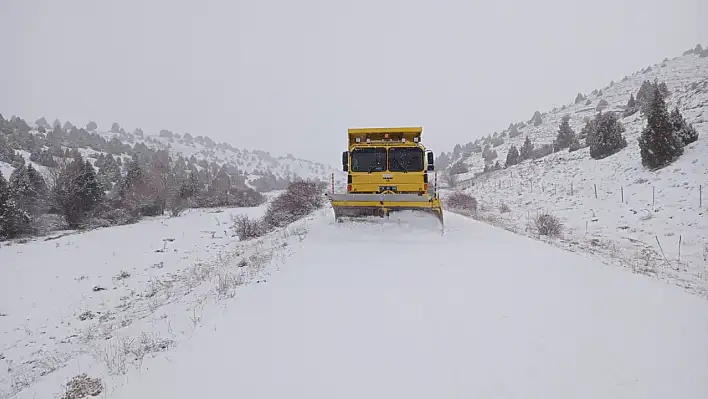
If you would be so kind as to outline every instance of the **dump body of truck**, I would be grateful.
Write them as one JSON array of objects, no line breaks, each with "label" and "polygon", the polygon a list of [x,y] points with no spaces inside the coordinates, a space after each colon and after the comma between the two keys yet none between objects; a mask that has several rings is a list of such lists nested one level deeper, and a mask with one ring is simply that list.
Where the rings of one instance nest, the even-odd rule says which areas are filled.
[{"label": "dump body of truck", "polygon": [[391,211],[404,210],[420,211],[433,213],[442,221],[442,209],[436,192],[432,190],[430,172],[434,171],[434,155],[421,144],[422,127],[394,127],[392,128],[354,128],[348,130],[348,150],[342,153],[342,167],[347,173],[347,193],[328,194],[337,219],[344,217],[375,216],[387,216]]}]

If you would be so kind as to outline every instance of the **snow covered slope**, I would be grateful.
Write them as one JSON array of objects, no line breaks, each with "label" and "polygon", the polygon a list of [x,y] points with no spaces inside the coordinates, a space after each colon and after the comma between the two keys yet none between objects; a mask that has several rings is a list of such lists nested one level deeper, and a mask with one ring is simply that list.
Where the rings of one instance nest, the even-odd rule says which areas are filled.
[{"label": "snow covered slope", "polygon": [[480,205],[479,218],[522,234],[535,235],[534,229],[528,225],[539,212],[550,212],[565,225],[561,236],[555,243],[565,248],[597,255],[610,263],[669,281],[701,295],[708,295],[708,123],[708,57],[687,54],[651,67],[589,95],[577,104],[573,102],[553,111],[542,114],[542,123],[536,126],[528,121],[516,137],[510,138],[508,129],[497,136],[504,142],[496,147],[489,146],[498,153],[498,161],[503,167],[510,145],[520,148],[527,136],[536,148],[554,141],[562,116],[570,115],[570,125],[578,135],[588,118],[594,116],[598,104],[602,98],[609,103],[603,112],[615,111],[621,116],[631,94],[636,95],[644,80],[665,82],[671,94],[666,103],[670,110],[677,106],[688,122],[693,124],[700,134],[698,141],[688,145],[679,159],[669,166],[655,172],[642,167],[637,139],[647,120],[638,112],[621,120],[626,130],[627,147],[612,156],[598,160],[591,159],[588,147],[572,152],[564,150],[503,169],[477,175],[484,167],[484,160],[479,153],[454,158],[452,162],[462,161],[470,172],[457,175],[458,187],[476,197]]},{"label": "snow covered slope", "polygon": [[[399,226],[393,216],[389,224],[334,224],[330,208],[306,222],[310,232],[294,247],[277,272],[262,283],[236,288],[233,300],[222,301],[225,308],[210,306],[211,316],[195,322],[194,333],[150,357],[140,357],[139,366],[116,372],[115,358],[124,352],[135,353],[137,348],[153,348],[154,339],[121,352],[123,342],[114,337],[102,344],[113,349],[102,363],[87,355],[43,379],[40,383],[22,392],[17,398],[50,397],[61,392],[61,385],[80,372],[104,380],[103,395],[113,398],[185,398],[235,396],[253,398],[471,397],[500,398],[707,398],[708,302],[672,286],[600,264],[592,260],[450,213],[447,217],[447,231],[442,236],[434,221],[406,217]],[[184,334],[178,311],[186,312],[188,301],[175,301],[170,315],[174,337]],[[150,333],[158,327],[135,320],[133,334]]]},{"label": "snow covered slope", "polygon": [[[258,207],[227,209],[191,209],[180,216],[147,218],[135,224],[82,232],[66,232],[24,243],[0,244],[0,385],[0,398],[7,398],[64,369],[67,364],[82,363],[84,357],[98,359],[106,368],[117,372],[126,368],[137,358],[167,349],[188,335],[202,316],[202,309],[207,303],[231,296],[235,288],[261,276],[269,261],[276,266],[279,253],[287,253],[286,244],[299,241],[298,225],[262,240],[247,243],[239,242],[232,232],[232,216],[243,214],[253,217],[262,216],[266,204]],[[119,343],[122,350],[132,350],[131,354],[115,351]]]},{"label": "snow covered slope", "polygon": [[[93,165],[97,157],[110,154],[121,159],[121,163],[131,160],[129,154],[138,147],[138,152],[142,151],[140,147],[145,146],[153,151],[166,150],[174,161],[181,156],[188,164],[195,163],[197,170],[227,166],[231,173],[237,173],[243,177],[247,185],[260,191],[268,191],[274,189],[284,189],[289,181],[300,179],[310,179],[329,181],[333,172],[337,173],[337,170],[321,163],[309,161],[289,154],[282,156],[273,156],[268,151],[240,149],[226,143],[217,143],[208,137],[174,134],[166,129],[155,135],[145,134],[139,129],[132,133],[128,132],[121,128],[116,131],[107,131],[99,129],[91,131],[81,130],[66,122],[60,134],[62,139],[53,139],[63,143],[60,152],[75,146],[84,157],[90,159]],[[26,127],[32,130],[22,134],[21,139],[13,138],[7,140],[14,151],[24,156],[26,163],[30,163],[30,152],[46,151],[50,149],[48,145],[36,146],[39,141],[26,138],[33,135],[44,139],[54,133],[52,127],[42,122],[42,126],[30,124]],[[3,162],[0,156],[0,169],[7,179],[14,168],[8,162]],[[42,170],[41,162],[31,162],[37,168]],[[57,150],[51,153],[57,159]],[[26,147],[19,149],[18,145]]]},{"label": "snow covered slope", "polygon": [[[143,138],[135,137],[135,143],[143,143],[150,147],[161,149],[168,149],[173,156],[181,156],[188,159],[193,156],[198,160],[204,159],[210,164],[215,161],[218,165],[231,164],[241,171],[249,175],[251,179],[256,178],[265,174],[292,181],[297,178],[308,179],[317,179],[328,182],[334,169],[319,162],[313,162],[288,154],[284,156],[273,156],[268,151],[258,150],[238,149],[226,143],[217,143],[207,138],[188,139],[184,136],[171,134],[166,136],[154,135],[147,135]],[[103,132],[102,135],[109,139],[113,137],[121,138],[128,135]]]}]

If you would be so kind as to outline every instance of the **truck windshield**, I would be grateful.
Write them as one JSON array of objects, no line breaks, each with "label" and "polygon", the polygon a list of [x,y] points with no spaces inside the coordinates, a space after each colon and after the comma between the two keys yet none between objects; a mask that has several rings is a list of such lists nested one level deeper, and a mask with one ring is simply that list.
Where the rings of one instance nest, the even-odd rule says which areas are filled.
[{"label": "truck windshield", "polygon": [[354,172],[381,172],[385,170],[386,166],[386,148],[357,148],[351,151],[351,170]]},{"label": "truck windshield", "polygon": [[394,147],[389,149],[388,168],[389,171],[402,172],[419,172],[424,170],[424,153],[421,148],[413,147],[406,147],[398,148]]}]

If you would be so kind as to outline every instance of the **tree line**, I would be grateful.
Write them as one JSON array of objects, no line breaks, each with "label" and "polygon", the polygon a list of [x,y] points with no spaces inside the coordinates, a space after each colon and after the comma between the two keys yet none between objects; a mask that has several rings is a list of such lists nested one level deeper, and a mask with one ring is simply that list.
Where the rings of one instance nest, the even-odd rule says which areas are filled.
[{"label": "tree line", "polygon": [[[56,230],[85,228],[133,223],[145,216],[161,215],[168,211],[175,216],[187,208],[227,206],[256,206],[264,203],[266,197],[246,185],[245,175],[232,165],[215,163],[193,157],[172,157],[167,150],[155,150],[142,143],[135,143],[131,146],[115,139],[107,140],[99,136],[68,125],[66,130],[57,125],[45,133],[34,133],[22,119],[16,117],[6,120],[0,114],[0,161],[10,164],[14,169],[8,177],[0,173],[0,240],[43,234]],[[86,157],[80,152],[78,144],[101,148],[104,152]],[[43,167],[43,174],[15,150],[31,151],[30,161]],[[261,185],[266,186],[273,182],[283,186],[282,181],[270,175],[264,175]]]}]

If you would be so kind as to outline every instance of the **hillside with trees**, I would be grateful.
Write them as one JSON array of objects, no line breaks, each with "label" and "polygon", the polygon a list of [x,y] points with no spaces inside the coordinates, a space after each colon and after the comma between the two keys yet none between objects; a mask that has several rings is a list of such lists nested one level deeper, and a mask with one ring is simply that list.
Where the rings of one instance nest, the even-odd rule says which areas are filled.
[{"label": "hillside with trees", "polygon": [[504,129],[455,147],[452,152],[441,155],[446,167],[439,175],[443,185],[453,192],[471,196],[475,205],[473,213],[477,219],[503,227],[513,232],[544,240],[574,251],[582,251],[605,262],[666,280],[703,295],[708,295],[708,224],[705,219],[708,212],[708,55],[699,45],[681,55],[652,65],[591,92],[569,95],[569,102],[545,112],[535,112],[526,120],[513,122]]},{"label": "hillside with trees", "polygon": [[226,143],[217,143],[207,137],[175,134],[165,128],[155,136],[146,135],[140,128],[128,133],[117,123],[113,123],[108,132],[100,132],[96,123],[90,120],[83,128],[66,121],[62,123],[57,119],[50,125],[45,118],[40,118],[31,125],[15,115],[7,119],[0,115],[0,240],[43,235],[53,231],[119,225],[135,222],[141,218],[166,214],[176,216],[188,208],[233,207],[251,207],[263,204],[268,191],[286,189],[291,182],[300,180],[327,181],[332,170],[324,165],[295,158],[291,156],[275,157],[264,151],[240,150]]}]

